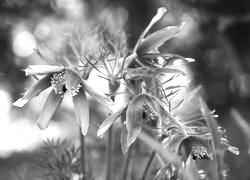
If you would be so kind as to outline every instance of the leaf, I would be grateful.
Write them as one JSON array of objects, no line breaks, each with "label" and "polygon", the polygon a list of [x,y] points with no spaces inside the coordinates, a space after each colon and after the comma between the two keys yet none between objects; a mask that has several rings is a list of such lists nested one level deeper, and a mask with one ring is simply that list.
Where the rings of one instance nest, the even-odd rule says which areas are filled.
[{"label": "leaf", "polygon": [[99,128],[97,134],[98,137],[102,137],[104,134],[112,125],[121,115],[121,114],[125,112],[127,108],[127,105],[125,105],[116,112],[112,114],[113,115],[107,117],[102,123]]},{"label": "leaf", "polygon": [[49,75],[45,76],[45,77],[41,79],[36,83],[29,89],[25,92],[24,96],[13,103],[13,105],[18,107],[22,107],[29,101],[33,98],[37,96],[43,91],[49,87],[50,87],[51,83],[50,84],[51,76],[52,75]]},{"label": "leaf", "polygon": [[73,101],[74,107],[76,118],[81,128],[81,131],[83,135],[86,135],[88,130],[89,124],[89,110],[87,98],[85,92],[83,88],[80,88],[79,91],[76,96],[73,97]]},{"label": "leaf", "polygon": [[23,71],[25,71],[25,75],[27,76],[32,75],[40,75],[52,73],[60,72],[64,70],[65,68],[63,66],[47,65],[30,65]]},{"label": "leaf", "polygon": [[144,38],[139,45],[137,49],[137,54],[145,54],[152,51],[152,50],[156,50],[163,44],[168,40],[175,37],[179,34],[181,29],[184,24],[183,23],[180,27],[174,26],[169,26],[165,28],[151,34]]},{"label": "leaf", "polygon": [[48,124],[54,114],[58,108],[61,103],[63,98],[62,95],[58,94],[55,94],[55,92],[53,89],[47,98],[47,99],[44,106],[41,114],[38,121],[38,125],[41,130],[46,129],[48,126]]}]

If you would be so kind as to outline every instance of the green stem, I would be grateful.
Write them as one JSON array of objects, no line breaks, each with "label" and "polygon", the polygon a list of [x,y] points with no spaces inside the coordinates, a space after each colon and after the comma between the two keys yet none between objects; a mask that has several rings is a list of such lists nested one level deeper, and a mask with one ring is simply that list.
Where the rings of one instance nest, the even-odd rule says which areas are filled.
[{"label": "green stem", "polygon": [[[113,157],[113,146],[114,142],[113,142],[114,137],[113,132],[113,127],[112,125],[109,129],[108,134],[108,142],[106,150],[107,148],[107,160],[106,158],[107,162],[107,169],[106,180],[112,180],[112,176],[113,160],[112,161]],[[111,94],[115,92],[119,86],[120,85],[116,82],[111,83],[113,82],[111,82],[109,85],[110,92]],[[111,97],[112,101],[116,100],[115,99],[115,97],[113,94]]]},{"label": "green stem", "polygon": [[106,180],[112,180],[112,173],[113,159],[112,161],[113,157],[112,159],[113,153],[113,126],[111,126],[108,132],[108,138],[107,153],[107,169]]},{"label": "green stem", "polygon": [[82,180],[83,180],[87,179],[85,178],[86,176],[86,171],[85,160],[86,162],[85,153],[85,138],[81,132],[81,129],[80,131],[80,135],[81,149],[81,168],[83,176],[82,175]]},{"label": "green stem", "polygon": [[122,176],[122,180],[126,180],[127,179],[127,175],[129,174],[130,165],[132,154],[133,149],[133,145],[131,145],[127,153],[126,157],[123,171]]},{"label": "green stem", "polygon": [[143,173],[141,180],[146,180],[148,173],[149,170],[154,158],[156,154],[156,152],[157,151],[153,150],[149,158]]}]

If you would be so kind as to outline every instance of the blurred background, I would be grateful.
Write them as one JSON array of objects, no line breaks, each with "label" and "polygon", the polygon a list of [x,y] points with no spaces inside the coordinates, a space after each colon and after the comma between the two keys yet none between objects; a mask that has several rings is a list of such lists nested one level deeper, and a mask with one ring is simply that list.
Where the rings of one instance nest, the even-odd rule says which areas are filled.
[{"label": "blurred background", "polygon": [[[218,123],[227,130],[228,138],[232,144],[240,149],[240,156],[226,154],[226,160],[229,170],[228,179],[250,180],[250,174],[249,170],[250,164],[250,124],[250,30],[250,1],[246,0],[129,0],[16,0],[1,0],[0,5],[0,180],[17,179],[44,179],[39,174],[38,169],[32,165],[35,157],[39,155],[39,150],[44,140],[58,137],[70,139],[74,144],[79,143],[77,139],[78,135],[77,126],[70,101],[66,98],[48,129],[41,131],[36,125],[36,120],[46,99],[47,92],[42,93],[39,97],[35,98],[24,108],[13,107],[11,103],[21,97],[21,95],[34,81],[30,78],[25,77],[23,69],[30,64],[45,64],[32,49],[44,49],[46,55],[53,57],[64,48],[65,41],[64,37],[76,30],[86,31],[94,25],[103,23],[114,32],[122,27],[128,35],[128,47],[132,48],[142,31],[154,15],[158,7],[165,6],[169,11],[165,17],[151,30],[153,31],[168,25],[178,25],[186,21],[183,31],[179,37],[167,42],[162,48],[168,52],[196,59],[196,62],[188,66],[193,85],[203,85],[204,97],[211,109],[215,109],[219,116]],[[93,148],[88,151],[90,157],[99,161],[104,158],[101,147],[105,147],[105,141],[98,140],[95,136],[98,124],[93,124],[88,135],[88,143],[98,142],[100,147]],[[104,113],[101,108],[91,108],[93,112],[91,118],[100,122]],[[95,101],[91,102],[91,107],[98,107]],[[101,178],[101,172],[95,176]],[[94,37],[90,42],[95,43]]]}]

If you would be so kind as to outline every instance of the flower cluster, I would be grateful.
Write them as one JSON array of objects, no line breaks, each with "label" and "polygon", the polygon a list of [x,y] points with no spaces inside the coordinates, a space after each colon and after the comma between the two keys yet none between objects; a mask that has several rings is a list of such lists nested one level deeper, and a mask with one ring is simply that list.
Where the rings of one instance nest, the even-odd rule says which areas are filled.
[{"label": "flower cluster", "polygon": [[[84,65],[63,63],[65,66],[45,65],[37,65],[29,66],[25,71],[27,75],[42,75],[43,77],[25,93],[23,97],[16,101],[14,105],[20,107],[49,87],[53,87],[52,88],[39,119],[38,124],[41,129],[46,128],[50,120],[62,101],[62,99],[67,92],[72,96],[76,118],[80,125],[84,135],[87,134],[89,123],[89,113],[86,92],[98,100],[112,111],[114,110],[113,101],[120,84],[126,85],[124,91],[129,94],[129,98],[123,107],[107,116],[98,129],[97,136],[102,137],[107,130],[121,117],[122,126],[121,141],[121,147],[124,154],[140,135],[142,131],[147,132],[163,145],[165,149],[179,156],[181,160],[186,166],[190,163],[190,159],[206,159],[215,160],[227,150],[235,154],[239,153],[238,149],[228,144],[228,141],[224,133],[216,122],[217,115],[210,111],[198,94],[199,88],[192,91],[188,91],[188,83],[173,85],[172,83],[178,76],[185,76],[185,73],[178,67],[194,61],[193,59],[174,54],[160,52],[159,48],[167,41],[178,36],[184,24],[184,23],[179,26],[169,26],[153,33],[146,35],[153,25],[161,19],[166,12],[166,8],[159,8],[157,13],[140,36],[131,54],[123,54],[128,51],[122,49],[123,53],[119,53],[120,41],[117,45],[108,39],[108,43],[102,43],[103,47],[99,53],[99,55],[86,57]],[[87,79],[91,69],[95,69],[101,72],[100,68],[105,69],[104,77],[108,80],[112,99],[100,94],[89,86]],[[173,168],[174,164],[163,167],[165,172]],[[184,89],[184,96],[178,96],[178,93]],[[173,101],[178,102],[173,107]],[[112,52],[108,47],[112,45]],[[78,61],[82,62],[80,55]],[[190,106],[193,106],[190,111]]]}]

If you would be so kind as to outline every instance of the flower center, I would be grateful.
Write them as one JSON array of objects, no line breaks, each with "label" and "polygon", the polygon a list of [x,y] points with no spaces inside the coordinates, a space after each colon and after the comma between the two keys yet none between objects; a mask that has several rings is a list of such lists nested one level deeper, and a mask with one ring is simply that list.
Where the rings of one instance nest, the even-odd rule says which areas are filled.
[{"label": "flower center", "polygon": [[153,111],[149,106],[148,104],[144,102],[143,105],[143,109],[142,116],[144,120],[144,124],[145,123],[150,126],[153,127],[157,127],[157,124],[159,120],[159,118]]},{"label": "flower center", "polygon": [[80,81],[81,82],[79,78],[74,72],[69,70],[66,70],[59,73],[55,73],[51,78],[51,85],[53,88],[55,92],[55,94],[58,94],[63,95],[67,90],[72,97],[73,97],[77,95],[78,94],[81,87]]},{"label": "flower center", "polygon": [[61,95],[66,92],[67,88],[66,90],[65,83],[66,79],[65,77],[65,73],[63,70],[62,72],[54,74],[53,75],[51,78],[51,85],[53,88],[55,92],[55,94],[61,94]]},{"label": "flower center", "polygon": [[81,87],[81,80],[78,74],[75,74],[77,73],[69,69],[66,69],[65,71],[65,75],[66,79],[65,84],[66,88],[69,92],[72,97],[74,97],[78,94]]},{"label": "flower center", "polygon": [[208,153],[208,151],[206,147],[196,144],[195,143],[192,147],[191,154],[193,159],[196,160],[196,158],[203,159],[207,159],[209,158]]}]

